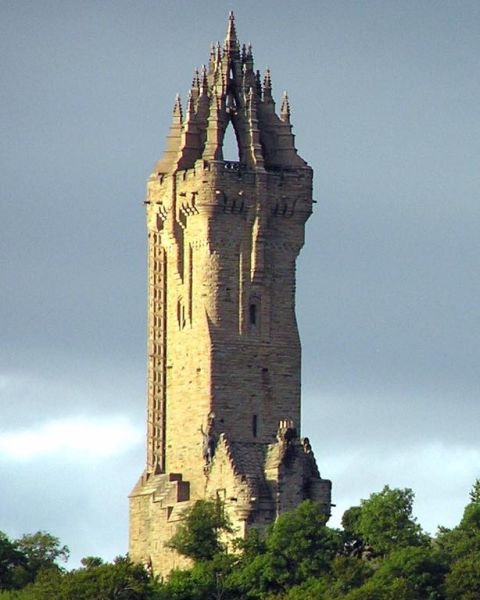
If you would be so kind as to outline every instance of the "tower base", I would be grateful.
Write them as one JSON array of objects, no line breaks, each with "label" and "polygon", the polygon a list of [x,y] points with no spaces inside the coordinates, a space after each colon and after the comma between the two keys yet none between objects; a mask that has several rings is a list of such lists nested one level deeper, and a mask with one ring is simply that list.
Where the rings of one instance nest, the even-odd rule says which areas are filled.
[{"label": "tower base", "polygon": [[130,529],[129,556],[133,561],[145,564],[156,575],[166,575],[174,568],[188,567],[189,561],[166,546],[182,519],[183,512],[199,499],[218,498],[222,501],[235,530],[234,537],[244,538],[251,527],[263,531],[281,514],[293,510],[305,499],[321,502],[325,508],[326,515],[330,516],[331,500],[331,481],[321,479],[308,439],[299,439],[289,422],[285,421],[280,424],[276,442],[271,444],[239,442],[229,442],[224,434],[220,435],[212,462],[204,466],[205,486],[203,498],[191,497],[189,483],[183,479],[181,474],[142,475],[130,496]]}]

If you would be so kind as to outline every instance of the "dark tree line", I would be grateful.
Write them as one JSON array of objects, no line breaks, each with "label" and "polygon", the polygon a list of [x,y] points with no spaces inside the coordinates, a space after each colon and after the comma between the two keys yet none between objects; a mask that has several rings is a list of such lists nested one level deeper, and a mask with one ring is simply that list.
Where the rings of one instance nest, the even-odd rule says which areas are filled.
[{"label": "dark tree line", "polygon": [[141,565],[132,563],[127,557],[119,557],[111,564],[93,556],[83,559],[80,569],[67,571],[60,563],[68,558],[69,550],[52,535],[42,532],[12,540],[0,533],[0,600],[318,600],[478,600],[480,596],[480,481],[476,480],[460,523],[452,529],[440,527],[435,538],[426,534],[412,515],[414,493],[408,489],[392,489],[387,487],[343,513],[342,529],[329,528],[320,505],[307,501],[291,512],[280,516],[262,539],[254,532],[245,540],[226,543],[234,532],[221,504],[213,501],[198,501],[186,514],[182,525],[170,543],[171,547],[192,560],[192,568],[173,571],[164,582],[150,576]]}]

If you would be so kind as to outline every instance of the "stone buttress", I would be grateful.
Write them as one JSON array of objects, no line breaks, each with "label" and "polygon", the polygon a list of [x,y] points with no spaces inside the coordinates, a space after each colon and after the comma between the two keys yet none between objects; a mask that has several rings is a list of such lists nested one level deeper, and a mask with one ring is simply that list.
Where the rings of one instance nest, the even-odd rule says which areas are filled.
[{"label": "stone buttress", "polygon": [[[251,527],[263,528],[307,498],[322,502],[329,515],[331,482],[321,479],[308,439],[300,438],[300,344],[295,314],[295,261],[304,242],[304,225],[312,211],[312,170],[295,150],[288,97],[284,96],[279,116],[273,99],[270,71],[263,78],[254,70],[252,48],[238,45],[233,18],[231,14],[224,46],[212,46],[208,67],[196,72],[184,111],[177,95],[166,151],[148,181],[147,210],[148,242],[148,405],[147,466],[130,496],[130,558],[150,564],[155,573],[164,574],[184,561],[164,546],[174,532],[184,509],[200,498],[221,497],[240,537]],[[224,161],[223,142],[227,128],[232,126],[238,147],[238,161]]]}]

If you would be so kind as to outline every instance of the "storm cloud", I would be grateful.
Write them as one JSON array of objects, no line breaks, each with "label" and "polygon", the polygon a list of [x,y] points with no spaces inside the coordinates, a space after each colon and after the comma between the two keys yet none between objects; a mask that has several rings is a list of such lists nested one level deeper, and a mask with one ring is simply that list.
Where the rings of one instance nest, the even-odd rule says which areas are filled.
[{"label": "storm cloud", "polygon": [[[257,69],[270,66],[276,100],[288,88],[298,151],[314,169],[315,211],[307,226],[306,244],[298,263],[297,312],[303,347],[303,431],[312,441],[322,475],[333,480],[336,508],[331,522],[338,524],[343,510],[387,484],[413,488],[417,496],[416,511],[423,525],[432,533],[438,524],[453,525],[460,515],[471,483],[479,474],[480,232],[480,81],[478,77],[480,10],[478,3],[303,1],[232,2],[241,41],[252,42]],[[0,5],[1,230],[0,235],[0,481],[2,497],[0,528],[12,536],[46,528],[72,548],[73,564],[88,553],[110,558],[127,550],[127,496],[143,468],[145,417],[146,264],[143,204],[146,177],[163,150],[176,91],[186,95],[194,69],[207,60],[210,42],[224,38],[227,14],[224,2],[95,1],[17,1]]]}]

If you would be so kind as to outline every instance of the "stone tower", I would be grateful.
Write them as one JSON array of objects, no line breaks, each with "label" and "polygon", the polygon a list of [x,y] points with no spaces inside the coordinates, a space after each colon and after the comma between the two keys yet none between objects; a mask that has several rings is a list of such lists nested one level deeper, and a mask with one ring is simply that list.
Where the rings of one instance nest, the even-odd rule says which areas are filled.
[{"label": "stone tower", "polygon": [[[312,211],[312,170],[295,150],[287,95],[277,116],[269,70],[262,79],[254,69],[252,48],[239,45],[231,13],[225,43],[212,46],[208,66],[195,73],[184,112],[177,95],[166,151],[149,179],[146,205],[148,233],[148,443],[146,468],[130,497],[130,555],[133,560],[151,563],[156,573],[165,573],[183,561],[163,545],[173,534],[184,509],[199,498],[221,497],[240,537],[251,527],[263,528],[280,514],[308,498],[321,501],[329,514],[331,483],[321,478],[308,439],[300,439],[300,345],[295,313],[295,260],[304,242],[304,225]],[[222,147],[227,128],[232,126],[238,147],[238,161],[224,161]]]}]

